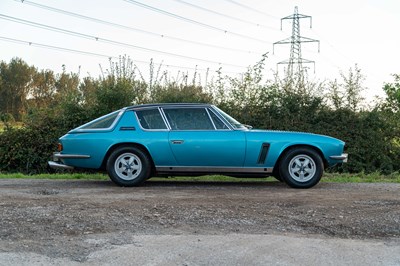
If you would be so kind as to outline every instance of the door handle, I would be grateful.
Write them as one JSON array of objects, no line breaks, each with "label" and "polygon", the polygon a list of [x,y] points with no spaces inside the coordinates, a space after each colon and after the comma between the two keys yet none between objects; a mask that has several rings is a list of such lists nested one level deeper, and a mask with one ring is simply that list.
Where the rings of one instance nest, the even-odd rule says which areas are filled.
[{"label": "door handle", "polygon": [[171,143],[174,144],[182,144],[185,142],[182,140],[172,140]]}]

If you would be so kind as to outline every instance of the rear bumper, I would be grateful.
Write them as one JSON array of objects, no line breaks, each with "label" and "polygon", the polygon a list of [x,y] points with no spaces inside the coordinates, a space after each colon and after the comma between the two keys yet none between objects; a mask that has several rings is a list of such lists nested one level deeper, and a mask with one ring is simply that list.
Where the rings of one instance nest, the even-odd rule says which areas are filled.
[{"label": "rear bumper", "polygon": [[346,153],[344,153],[340,155],[331,156],[328,158],[335,160],[343,162],[341,163],[346,163],[348,160],[348,154]]},{"label": "rear bumper", "polygon": [[63,163],[63,159],[89,159],[90,155],[69,154],[62,154],[58,152],[54,152],[56,153],[53,153],[53,161],[48,161],[48,164],[50,168],[55,169],[62,169],[71,170],[75,168],[72,166],[67,165]]}]

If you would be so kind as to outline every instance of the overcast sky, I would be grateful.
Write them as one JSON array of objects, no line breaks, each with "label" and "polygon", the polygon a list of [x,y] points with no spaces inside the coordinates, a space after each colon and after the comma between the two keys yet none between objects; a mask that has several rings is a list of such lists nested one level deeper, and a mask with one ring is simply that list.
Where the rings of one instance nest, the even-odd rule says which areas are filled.
[{"label": "overcast sky", "polygon": [[[301,19],[301,36],[320,40],[320,54],[316,43],[302,44],[302,57],[316,62],[315,76],[313,66],[309,65],[312,79],[321,80],[339,78],[339,71],[346,72],[357,63],[366,78],[364,85],[368,87],[367,96],[382,95],[382,86],[384,82],[391,82],[393,73],[400,74],[400,55],[398,51],[400,44],[399,28],[400,24],[400,0],[343,0],[329,1],[307,0],[179,0],[68,0],[32,0],[28,1],[0,0],[0,59],[7,62],[14,57],[19,57],[40,69],[50,69],[58,73],[62,71],[62,65],[66,66],[67,71],[77,72],[81,68],[81,76],[90,75],[96,77],[100,74],[100,65],[105,69],[109,68],[108,58],[126,54],[132,58],[145,75],[151,58],[157,63],[163,63],[163,69],[173,73],[179,70],[193,72],[193,68],[198,67],[200,75],[205,76],[203,70],[209,68],[212,73],[221,66],[224,73],[234,76],[260,60],[263,53],[269,52],[265,75],[272,78],[272,72],[277,69],[276,63],[289,58],[290,45],[275,46],[275,54],[271,53],[273,43],[291,36],[292,24],[284,20],[282,32],[280,18],[293,14],[295,6],[298,6],[299,13],[312,16],[312,29],[308,19]],[[84,19],[65,13],[70,12],[88,17]],[[283,67],[278,67],[279,72],[283,71]],[[78,54],[79,50],[87,54]],[[52,8],[59,9],[55,13]],[[18,41],[30,42],[24,44]],[[62,48],[57,51],[54,47]],[[75,50],[69,52],[64,49]]]}]

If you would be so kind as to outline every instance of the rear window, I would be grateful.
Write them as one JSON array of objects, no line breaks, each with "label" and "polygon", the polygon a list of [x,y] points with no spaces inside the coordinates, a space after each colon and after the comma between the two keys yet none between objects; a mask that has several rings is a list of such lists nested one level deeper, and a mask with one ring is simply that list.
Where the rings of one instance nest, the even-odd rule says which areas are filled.
[{"label": "rear window", "polygon": [[110,128],[117,117],[119,113],[119,111],[117,111],[99,118],[92,121],[82,126],[80,129],[105,129]]}]

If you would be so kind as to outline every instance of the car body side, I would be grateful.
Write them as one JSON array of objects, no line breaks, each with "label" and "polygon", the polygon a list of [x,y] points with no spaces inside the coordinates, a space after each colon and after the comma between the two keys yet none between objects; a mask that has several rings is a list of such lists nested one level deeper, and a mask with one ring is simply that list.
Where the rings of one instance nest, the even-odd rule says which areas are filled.
[{"label": "car body side", "polygon": [[[117,118],[111,127],[103,130],[86,130],[79,128],[72,130],[61,138],[60,141],[64,149],[57,155],[64,165],[79,168],[103,169],[108,156],[113,149],[122,145],[133,145],[139,147],[149,154],[155,169],[163,169],[186,166],[208,167],[215,166],[269,169],[264,174],[271,174],[277,162],[284,152],[293,147],[303,146],[312,148],[322,156],[325,168],[343,162],[339,159],[333,159],[332,156],[341,156],[345,142],[331,137],[306,133],[263,130],[249,130],[245,129],[237,130],[231,128],[224,130],[206,130],[194,131],[164,129],[158,130],[145,130],[139,122],[134,109],[125,108],[120,110]],[[188,140],[182,145],[173,145],[172,134],[175,138]],[[196,165],[188,165],[184,162],[194,162],[186,155],[191,153],[195,153],[196,159]],[[201,145],[190,143],[190,139],[197,134]],[[185,154],[179,155],[181,147],[190,147],[191,150],[184,150]],[[76,159],[67,155],[77,155]]]}]

